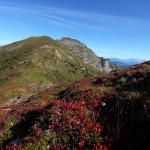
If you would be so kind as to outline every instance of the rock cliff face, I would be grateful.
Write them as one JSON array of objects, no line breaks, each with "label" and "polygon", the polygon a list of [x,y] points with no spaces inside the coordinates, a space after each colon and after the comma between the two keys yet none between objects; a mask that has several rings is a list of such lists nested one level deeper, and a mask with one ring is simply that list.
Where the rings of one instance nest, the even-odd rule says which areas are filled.
[{"label": "rock cliff face", "polygon": [[104,72],[108,73],[117,68],[117,66],[111,63],[112,62],[108,59],[105,59],[101,57],[99,57],[90,49],[84,44],[77,40],[69,38],[62,38],[61,40],[57,40],[62,44],[65,45],[70,51],[81,59],[87,64],[88,64],[97,69]]},{"label": "rock cliff face", "polygon": [[102,68],[102,71],[105,72],[109,73],[110,72],[118,68],[116,65],[115,65],[108,59],[102,58],[104,57],[99,57]]}]

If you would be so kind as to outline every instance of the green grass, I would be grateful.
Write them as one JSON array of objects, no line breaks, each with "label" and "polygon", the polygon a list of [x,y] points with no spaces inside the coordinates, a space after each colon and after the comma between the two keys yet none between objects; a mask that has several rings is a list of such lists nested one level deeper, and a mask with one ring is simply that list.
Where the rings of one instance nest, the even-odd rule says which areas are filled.
[{"label": "green grass", "polygon": [[46,36],[40,37],[31,37],[27,39],[20,41],[1,47],[0,48],[0,96],[4,97],[6,89],[10,90],[15,87],[21,87],[25,84],[32,83],[44,83],[57,84],[68,83],[73,82],[87,76],[95,76],[100,74],[101,72],[84,63],[77,57],[72,54],[66,47],[62,45],[58,42]]}]

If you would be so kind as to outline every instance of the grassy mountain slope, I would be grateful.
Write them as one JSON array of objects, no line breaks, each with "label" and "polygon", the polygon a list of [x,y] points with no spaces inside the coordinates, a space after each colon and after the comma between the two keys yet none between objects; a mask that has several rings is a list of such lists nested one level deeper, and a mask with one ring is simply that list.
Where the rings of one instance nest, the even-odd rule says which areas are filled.
[{"label": "grassy mountain slope", "polygon": [[[82,78],[86,76],[94,76],[99,74],[100,72],[93,68],[88,65],[84,64],[82,60],[72,54],[67,48],[56,41],[46,36],[41,37],[31,37],[27,39],[20,41],[1,47],[0,48],[0,92],[1,100],[3,95],[6,97],[17,96],[17,94],[23,94],[32,91],[31,83],[33,86],[42,84],[60,84],[75,81]],[[27,84],[31,86],[31,89],[28,89]]]},{"label": "grassy mountain slope", "polygon": [[96,77],[88,77],[69,85],[63,85],[55,87],[52,87],[27,99],[24,103],[14,104],[0,109],[0,142],[3,148],[15,148],[13,149],[21,148],[22,150],[33,149],[51,149],[49,150],[58,149],[84,149],[89,150],[93,149],[108,150],[134,150],[132,149],[141,150],[146,150],[150,148],[149,138],[150,140],[150,97],[150,61],[149,61],[142,64],[112,72],[110,75],[103,75]]}]

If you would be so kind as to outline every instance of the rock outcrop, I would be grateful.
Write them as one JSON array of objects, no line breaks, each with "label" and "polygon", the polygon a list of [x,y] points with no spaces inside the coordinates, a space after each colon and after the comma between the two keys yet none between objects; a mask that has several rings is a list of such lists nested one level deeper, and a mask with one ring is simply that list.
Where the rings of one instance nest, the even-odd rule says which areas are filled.
[{"label": "rock outcrop", "polygon": [[99,57],[89,48],[84,44],[77,40],[69,38],[61,38],[63,39],[59,40],[58,41],[65,46],[74,54],[84,61],[84,63],[88,64],[97,69],[104,72],[108,73],[116,69],[117,67],[116,65],[112,64],[110,60],[109,59],[105,59],[101,57]]},{"label": "rock outcrop", "polygon": [[109,59],[106,59],[102,57],[99,57],[102,68],[102,71],[105,72],[109,73],[110,72],[117,69],[118,67],[112,63]]}]

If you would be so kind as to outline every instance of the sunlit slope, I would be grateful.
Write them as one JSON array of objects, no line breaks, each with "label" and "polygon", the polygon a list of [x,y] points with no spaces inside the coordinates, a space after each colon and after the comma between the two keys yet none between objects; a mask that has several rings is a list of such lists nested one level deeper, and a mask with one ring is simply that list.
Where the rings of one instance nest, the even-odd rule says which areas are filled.
[{"label": "sunlit slope", "polygon": [[82,78],[86,76],[94,76],[99,74],[100,72],[86,64],[81,60],[72,54],[67,48],[56,41],[46,36],[40,37],[31,37],[27,39],[20,41],[1,47],[0,48],[0,94],[24,84],[35,83],[58,84],[66,83],[75,81]]}]

